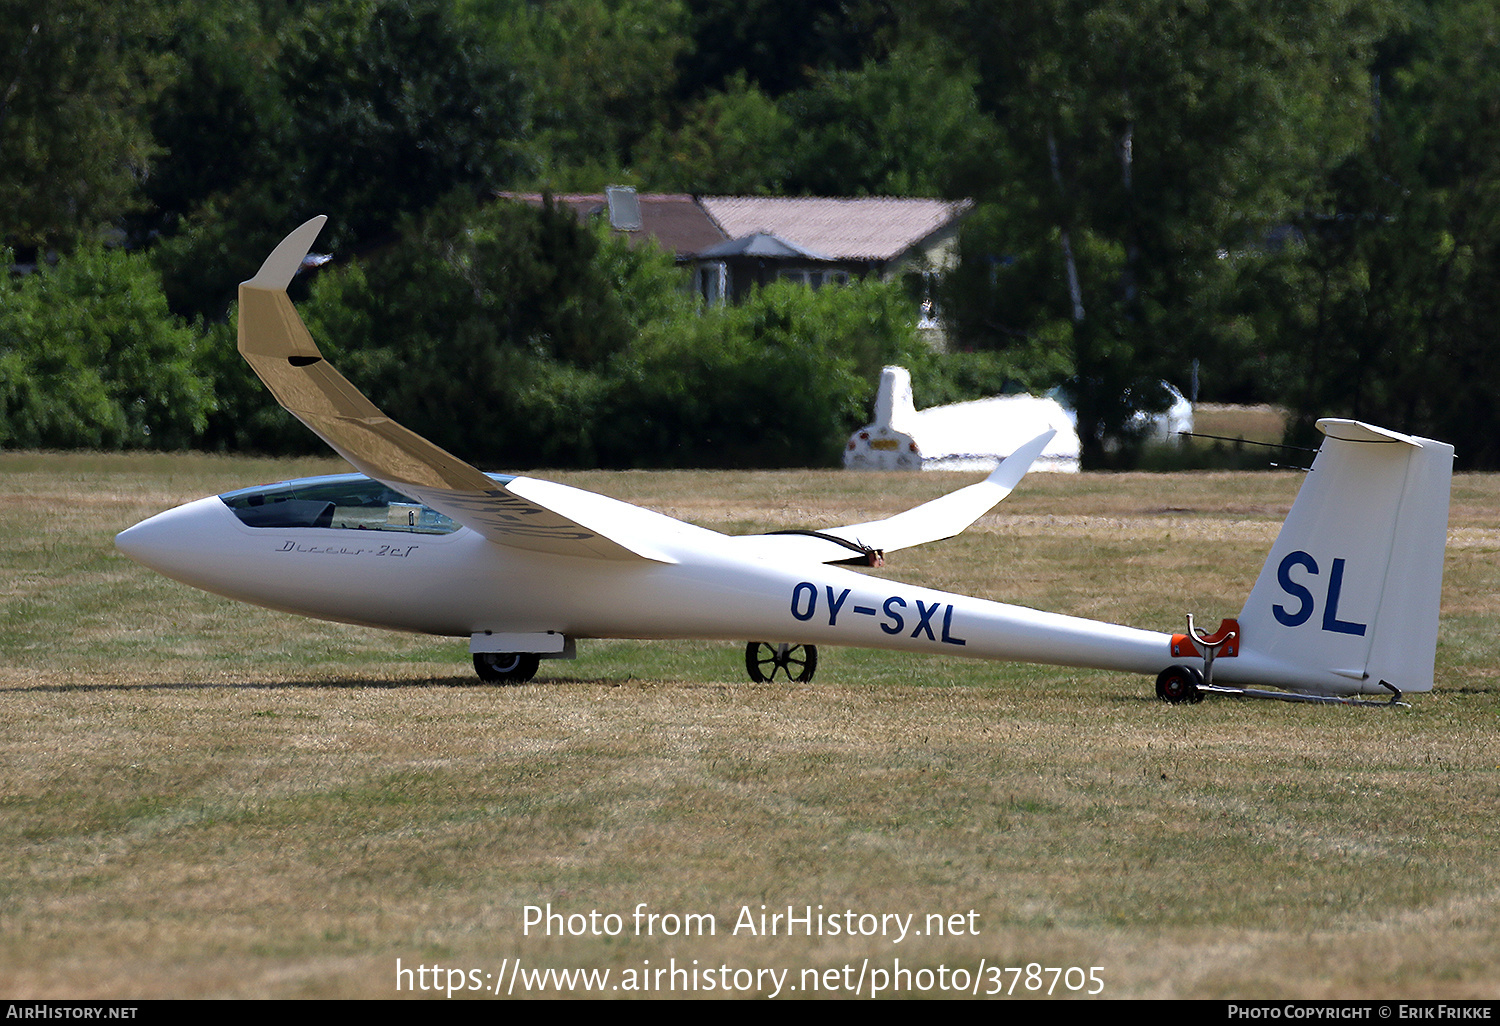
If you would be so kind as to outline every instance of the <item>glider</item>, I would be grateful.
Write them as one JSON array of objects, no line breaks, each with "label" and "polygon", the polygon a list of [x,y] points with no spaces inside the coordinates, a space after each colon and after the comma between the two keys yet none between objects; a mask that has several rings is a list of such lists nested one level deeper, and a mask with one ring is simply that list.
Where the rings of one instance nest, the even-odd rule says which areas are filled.
[{"label": "glider", "polygon": [[748,643],[745,663],[752,679],[811,679],[818,645],[858,646],[1154,674],[1159,698],[1193,702],[1209,692],[1315,701],[1349,701],[1432,689],[1453,448],[1347,419],[1319,421],[1325,440],[1241,613],[1214,632],[1158,633],[897,583],[840,565],[880,565],[887,552],[954,536],[1008,495],[1052,437],[1047,431],[1018,448],[984,480],[887,519],[816,531],[733,537],[597,494],[528,477],[485,474],[388,418],[324,360],[285,292],[326,219],[318,216],[291,233],[240,288],[239,349],[279,402],[353,465],[359,473],[281,482],[204,498],[150,517],[116,536],[120,551],[169,577],[242,601],[314,617],[400,630],[469,638],[476,671],[483,680],[516,683],[531,679],[541,659],[573,657],[578,639],[777,639]]}]

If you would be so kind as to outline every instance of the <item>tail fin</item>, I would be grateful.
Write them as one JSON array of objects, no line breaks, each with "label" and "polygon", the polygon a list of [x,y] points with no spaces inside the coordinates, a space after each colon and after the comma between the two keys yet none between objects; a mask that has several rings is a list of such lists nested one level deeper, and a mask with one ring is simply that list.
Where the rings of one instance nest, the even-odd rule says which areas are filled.
[{"label": "tail fin", "polygon": [[1382,693],[1384,681],[1406,693],[1432,689],[1454,447],[1441,442],[1400,434],[1352,420],[1324,419],[1317,424],[1325,439],[1239,618],[1246,663],[1271,662],[1277,675],[1311,690],[1332,693]]}]

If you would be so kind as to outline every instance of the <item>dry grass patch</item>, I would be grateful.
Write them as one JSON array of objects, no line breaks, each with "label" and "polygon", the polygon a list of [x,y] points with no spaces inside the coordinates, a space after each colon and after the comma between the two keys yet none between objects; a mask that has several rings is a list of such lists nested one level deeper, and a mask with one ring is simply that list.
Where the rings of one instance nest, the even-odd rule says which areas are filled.
[{"label": "dry grass patch", "polygon": [[1194,406],[1194,430],[1199,432],[1233,438],[1239,438],[1270,443],[1279,443],[1283,437],[1288,413],[1284,409],[1266,404],[1246,405],[1199,403]]}]

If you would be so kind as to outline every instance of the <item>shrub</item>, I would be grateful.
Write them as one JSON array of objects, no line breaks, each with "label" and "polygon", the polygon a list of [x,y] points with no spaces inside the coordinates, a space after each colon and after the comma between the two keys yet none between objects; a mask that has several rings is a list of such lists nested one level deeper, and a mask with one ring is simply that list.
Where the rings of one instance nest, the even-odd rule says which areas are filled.
[{"label": "shrub", "polygon": [[146,258],[92,244],[27,276],[0,278],[0,445],[11,447],[173,449],[196,442],[214,402],[211,384],[202,365],[199,333],[169,313],[156,273]]}]

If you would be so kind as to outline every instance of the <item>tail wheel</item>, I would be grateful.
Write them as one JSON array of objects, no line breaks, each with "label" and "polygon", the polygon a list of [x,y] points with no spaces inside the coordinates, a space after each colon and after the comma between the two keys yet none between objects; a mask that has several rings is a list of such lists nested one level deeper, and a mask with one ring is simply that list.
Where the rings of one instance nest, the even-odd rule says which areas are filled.
[{"label": "tail wheel", "polygon": [[1174,665],[1165,669],[1158,675],[1156,683],[1156,694],[1159,699],[1170,704],[1191,703],[1202,702],[1203,695],[1199,688],[1203,681],[1201,673],[1193,668],[1181,665]]},{"label": "tail wheel", "polygon": [[481,680],[488,683],[521,684],[530,681],[537,672],[540,660],[536,654],[526,653],[495,653],[483,652],[474,654],[473,659],[475,670]]},{"label": "tail wheel", "polygon": [[774,680],[778,672],[782,673],[789,682],[804,683],[812,680],[817,664],[816,646],[751,642],[746,646],[745,659],[746,669],[751,680],[758,683]]}]

